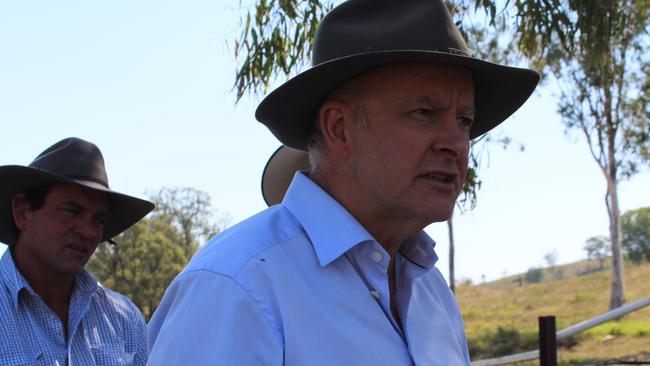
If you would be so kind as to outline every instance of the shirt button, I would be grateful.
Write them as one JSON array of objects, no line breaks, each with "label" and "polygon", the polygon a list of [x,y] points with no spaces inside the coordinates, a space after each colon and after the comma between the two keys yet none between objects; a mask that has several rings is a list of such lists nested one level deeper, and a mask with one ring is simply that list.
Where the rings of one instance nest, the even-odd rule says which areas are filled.
[{"label": "shirt button", "polygon": [[372,255],[372,259],[373,261],[378,263],[382,261],[383,257],[381,253],[379,252],[373,252]]}]

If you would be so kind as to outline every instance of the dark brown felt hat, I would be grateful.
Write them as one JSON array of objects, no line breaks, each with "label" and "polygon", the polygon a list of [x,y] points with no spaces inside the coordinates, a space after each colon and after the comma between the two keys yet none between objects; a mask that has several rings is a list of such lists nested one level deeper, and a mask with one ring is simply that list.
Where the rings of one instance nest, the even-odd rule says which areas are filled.
[{"label": "dark brown felt hat", "polygon": [[15,194],[23,192],[53,183],[63,183],[75,185],[106,193],[109,201],[109,217],[103,232],[103,240],[109,240],[137,222],[154,208],[154,204],[148,201],[126,195],[110,190],[102,154],[96,145],[78,138],[67,138],[56,143],[41,153],[27,166],[9,165],[0,167],[0,241],[13,246],[17,240],[11,205],[11,200]]},{"label": "dark brown felt hat", "polygon": [[464,67],[472,71],[474,77],[476,115],[469,137],[475,138],[494,128],[518,109],[528,98],[536,87],[540,77],[536,71],[499,65],[472,57],[443,0],[349,0],[336,7],[322,19],[315,36],[311,68],[292,78],[269,94],[259,105],[255,115],[258,121],[266,125],[284,145],[301,150],[305,150],[316,112],[323,100],[334,90],[345,82],[371,69],[389,64],[419,62],[447,63]]}]

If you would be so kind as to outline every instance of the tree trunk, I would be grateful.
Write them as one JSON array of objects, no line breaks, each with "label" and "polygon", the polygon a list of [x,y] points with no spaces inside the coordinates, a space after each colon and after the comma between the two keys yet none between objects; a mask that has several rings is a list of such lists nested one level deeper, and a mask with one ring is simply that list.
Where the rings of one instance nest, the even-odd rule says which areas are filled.
[{"label": "tree trunk", "polygon": [[447,220],[449,237],[449,284],[451,291],[455,293],[455,287],[454,254],[454,244],[453,231],[452,216]]},{"label": "tree trunk", "polygon": [[618,197],[618,183],[617,162],[615,148],[615,141],[616,131],[611,128],[612,125],[611,120],[608,124],[608,142],[607,147],[608,161],[606,173],[607,187],[607,205],[610,223],[610,241],[612,249],[612,264],[611,289],[609,309],[611,310],[619,307],[623,305],[625,300],[625,294],[623,268],[624,264],[622,250],[621,219]]},{"label": "tree trunk", "polygon": [[624,266],[622,249],[621,236],[620,211],[619,207],[617,189],[617,181],[616,177],[608,176],[608,199],[609,203],[608,207],[610,224],[610,238],[612,250],[612,265],[611,288],[611,292],[609,308],[611,310],[624,305],[625,297],[623,266]]}]

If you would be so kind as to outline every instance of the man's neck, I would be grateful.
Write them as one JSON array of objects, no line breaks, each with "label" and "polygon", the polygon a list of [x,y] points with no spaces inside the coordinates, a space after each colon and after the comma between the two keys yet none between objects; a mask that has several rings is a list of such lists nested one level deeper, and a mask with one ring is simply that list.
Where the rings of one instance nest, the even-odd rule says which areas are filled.
[{"label": "man's neck", "polygon": [[75,276],[64,276],[48,271],[42,266],[27,265],[20,255],[16,255],[12,252],[13,259],[16,267],[20,272],[29,284],[34,292],[39,295],[48,307],[57,314],[63,323],[64,330],[67,326],[68,312]]},{"label": "man's neck", "polygon": [[337,185],[320,175],[309,177],[318,185],[341,204],[375,239],[387,252],[391,258],[394,258],[405,240],[411,237],[424,228],[421,222],[413,222],[406,220],[402,217],[385,217],[377,216],[369,205],[356,206],[349,203],[355,201],[346,199],[346,195],[347,189],[338,189]]}]

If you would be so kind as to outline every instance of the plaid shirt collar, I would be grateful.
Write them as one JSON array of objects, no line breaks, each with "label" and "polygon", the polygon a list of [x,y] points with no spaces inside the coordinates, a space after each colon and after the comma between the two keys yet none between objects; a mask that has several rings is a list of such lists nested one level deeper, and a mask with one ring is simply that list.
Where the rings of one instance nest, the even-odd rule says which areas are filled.
[{"label": "plaid shirt collar", "polygon": [[[11,300],[15,310],[18,309],[21,291],[26,291],[31,294],[36,294],[28,282],[16,266],[14,262],[10,249],[7,249],[0,260],[0,276],[8,287],[11,295]],[[103,286],[89,273],[84,269],[76,276],[72,294],[79,292],[90,297],[94,292],[102,296],[106,296]]]}]

